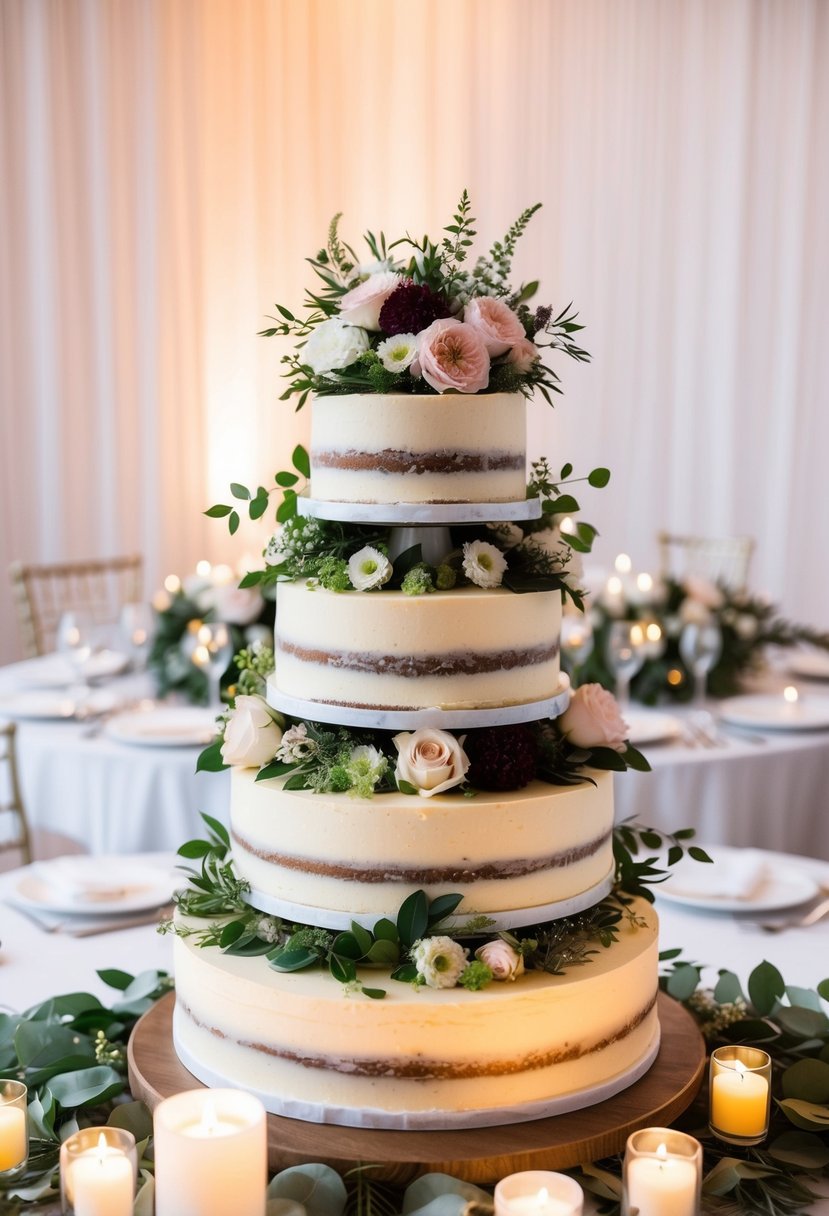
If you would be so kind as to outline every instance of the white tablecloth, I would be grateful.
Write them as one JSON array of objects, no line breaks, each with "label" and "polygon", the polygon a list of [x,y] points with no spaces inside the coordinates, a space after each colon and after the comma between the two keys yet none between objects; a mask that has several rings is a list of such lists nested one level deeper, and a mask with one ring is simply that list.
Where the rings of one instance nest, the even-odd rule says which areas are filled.
[{"label": "white tablecloth", "polygon": [[652,773],[627,772],[614,777],[616,821],[630,818],[668,831],[686,827],[696,828],[698,837],[712,843],[760,847],[829,860],[829,732],[761,733],[762,744],[731,736],[723,736],[724,742],[715,747],[656,744],[641,748],[652,765]]},{"label": "white tablecloth", "polygon": [[[195,773],[199,747],[159,747],[121,743],[108,738],[104,730],[90,737],[90,725],[78,722],[18,720],[17,739],[18,764],[27,819],[32,827],[48,829],[83,841],[91,853],[127,853],[158,850],[174,850],[185,840],[202,833],[202,810],[226,822],[229,808],[228,773]],[[145,692],[149,686],[128,678],[107,684],[106,693],[133,699],[139,686]],[[19,693],[18,664],[0,670],[0,696]]]}]

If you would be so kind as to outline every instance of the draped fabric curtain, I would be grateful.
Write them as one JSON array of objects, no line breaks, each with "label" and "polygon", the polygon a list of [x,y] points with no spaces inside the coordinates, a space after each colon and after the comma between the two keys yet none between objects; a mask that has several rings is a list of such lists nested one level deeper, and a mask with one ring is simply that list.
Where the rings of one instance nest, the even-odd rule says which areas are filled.
[{"label": "draped fabric curtain", "polygon": [[[585,470],[600,462],[614,469],[610,487],[583,499],[585,514],[600,527],[599,559],[627,550],[639,568],[655,567],[657,529],[757,537],[752,581],[797,619],[825,624],[829,590],[824,462],[829,446],[829,347],[824,334],[829,308],[829,6],[817,0],[198,0],[5,0],[0,7],[0,562],[145,553],[148,596],[166,573],[261,550],[266,529],[248,527],[234,543],[202,510],[226,495],[229,480],[268,483],[307,433],[307,415],[279,401],[281,344],[258,337],[276,300],[297,307],[309,277],[303,258],[319,249],[335,211],[352,241],[365,228],[434,233],[448,220],[463,186],[470,189],[482,242],[491,243],[529,202],[543,201],[518,251],[516,277],[541,278],[540,300],[559,309],[573,299],[580,312],[592,365],[557,364],[566,394],[552,411],[540,401],[531,406],[531,451]],[[10,597],[0,574],[0,660],[18,653]]]}]

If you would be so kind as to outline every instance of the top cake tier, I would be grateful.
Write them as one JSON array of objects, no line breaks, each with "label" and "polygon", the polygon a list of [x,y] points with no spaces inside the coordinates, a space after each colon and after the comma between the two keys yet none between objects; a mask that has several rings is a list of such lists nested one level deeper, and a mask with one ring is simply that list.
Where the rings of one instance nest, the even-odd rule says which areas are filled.
[{"label": "top cake tier", "polygon": [[317,500],[348,503],[414,504],[519,502],[526,496],[526,401],[521,393],[508,394],[445,395],[336,395],[316,397],[313,404],[311,439],[311,496]]}]

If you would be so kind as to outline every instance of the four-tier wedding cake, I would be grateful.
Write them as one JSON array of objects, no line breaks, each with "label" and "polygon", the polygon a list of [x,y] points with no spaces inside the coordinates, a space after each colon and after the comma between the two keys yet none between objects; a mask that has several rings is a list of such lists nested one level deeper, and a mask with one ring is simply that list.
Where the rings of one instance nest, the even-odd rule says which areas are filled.
[{"label": "four-tier wedding cake", "polygon": [[[579,507],[569,490],[570,466],[554,477],[546,460],[534,462],[527,489],[525,398],[558,390],[556,374],[543,363],[545,345],[582,360],[574,314],[527,306],[535,284],[513,290],[507,283],[512,251],[534,207],[469,271],[465,266],[473,222],[465,195],[441,243],[410,241],[405,262],[382,237],[367,236],[373,262],[363,267],[332,225],[326,249],[311,261],[323,284],[302,322],[283,308],[272,332],[293,333],[302,343],[289,362],[290,392],[314,393],[310,460],[297,448],[293,470],[277,474],[279,527],[265,553],[266,567],[244,581],[276,590],[275,646],[242,652],[236,700],[202,766],[232,765],[231,829],[210,821],[211,840],[186,851],[202,863],[177,912],[175,1047],[183,1063],[206,1084],[236,1084],[258,1094],[272,1112],[307,1120],[392,1128],[472,1126],[537,1118],[601,1101],[641,1077],[657,1053],[657,925],[649,903],[620,890],[613,845],[612,771],[646,764],[628,743],[614,700],[596,685],[572,693],[559,665],[559,630],[564,596],[581,603],[576,552],[588,549],[595,529],[580,521],[563,534],[559,523]],[[234,495],[256,519],[268,508],[268,490],[234,486]],[[236,530],[238,505],[211,508]],[[600,487],[608,475],[598,468],[587,479]]]}]

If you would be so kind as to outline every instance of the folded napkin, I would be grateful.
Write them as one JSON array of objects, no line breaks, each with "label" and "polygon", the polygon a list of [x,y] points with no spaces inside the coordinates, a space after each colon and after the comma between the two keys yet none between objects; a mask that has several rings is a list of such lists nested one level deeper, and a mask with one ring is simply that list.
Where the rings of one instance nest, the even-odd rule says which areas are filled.
[{"label": "folded napkin", "polygon": [[107,902],[124,898],[145,888],[146,880],[137,879],[132,868],[128,863],[120,864],[109,858],[103,864],[101,858],[81,856],[67,856],[36,866],[37,876],[55,894],[79,904],[92,904],[98,902]]},{"label": "folded napkin", "polygon": [[685,859],[665,884],[670,893],[687,898],[720,899],[747,901],[757,898],[761,893],[769,877],[768,862],[760,851],[747,849],[725,854],[714,854],[711,864]]}]

